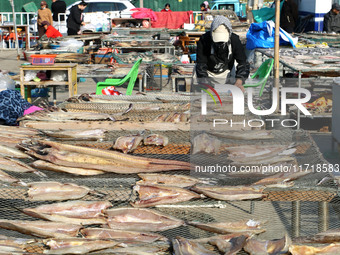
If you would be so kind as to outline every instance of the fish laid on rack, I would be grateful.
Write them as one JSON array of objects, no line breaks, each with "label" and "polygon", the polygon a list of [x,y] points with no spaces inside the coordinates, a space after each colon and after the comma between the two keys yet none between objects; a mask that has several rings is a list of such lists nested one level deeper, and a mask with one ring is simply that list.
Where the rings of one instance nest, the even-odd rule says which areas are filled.
[{"label": "fish laid on rack", "polygon": [[14,177],[11,176],[3,171],[0,170],[0,182],[4,182],[12,184],[16,183],[23,186],[24,186],[28,185],[18,179]]},{"label": "fish laid on rack", "polygon": [[44,134],[48,135],[50,137],[57,138],[55,139],[62,140],[80,140],[93,141],[105,139],[104,138],[107,131],[102,129],[94,129],[92,130],[72,130],[52,131],[44,131]]},{"label": "fish laid on rack", "polygon": [[17,134],[20,135],[20,134],[26,136],[32,136],[32,137],[40,135],[41,133],[39,130],[32,128],[17,126],[10,126],[0,125],[0,133],[2,133],[4,132],[17,135]]},{"label": "fish laid on rack", "polygon": [[103,113],[85,112],[65,112],[59,111],[55,112],[37,111],[37,112],[30,114],[24,116],[18,119],[20,121],[28,120],[39,121],[71,121],[75,120],[94,121],[107,120],[111,120],[115,121],[114,117],[108,114]]},{"label": "fish laid on rack", "polygon": [[280,172],[269,177],[267,177],[256,182],[252,185],[263,185],[265,186],[275,184],[283,183],[287,183],[302,177],[307,175],[313,172],[312,170],[294,171],[292,169],[292,172]]},{"label": "fish laid on rack", "polygon": [[30,156],[24,153],[18,149],[9,147],[7,146],[0,145],[0,156],[7,157],[12,157],[22,159],[26,159],[31,158]]},{"label": "fish laid on rack", "polygon": [[143,140],[144,145],[151,145],[164,146],[168,145],[169,141],[168,137],[164,136],[165,135],[155,134],[151,134],[147,136],[143,139]]},{"label": "fish laid on rack", "polygon": [[201,133],[203,134],[198,135],[193,139],[193,143],[192,154],[196,154],[197,153],[202,152],[210,154],[219,154],[220,149],[221,145],[221,141],[220,140],[205,133]]},{"label": "fish laid on rack", "polygon": [[7,157],[1,157],[0,155],[0,169],[13,172],[18,172],[23,173],[32,172],[38,175],[43,176],[44,176],[44,174],[38,171],[27,164],[15,159]]},{"label": "fish laid on rack", "polygon": [[130,246],[122,248],[122,247],[110,249],[102,250],[101,252],[103,253],[92,253],[95,254],[99,255],[106,254],[111,254],[136,255],[166,255],[170,254],[168,250],[169,250],[169,244],[165,249],[163,244],[160,248],[158,244],[154,246],[154,244],[148,245],[148,246],[144,243],[143,245],[137,246]]},{"label": "fish laid on rack", "polygon": [[244,200],[257,199],[267,197],[265,196],[267,195],[263,194],[264,187],[239,186],[195,186],[190,189],[198,193],[205,195],[205,196],[219,200],[233,201],[236,200]]},{"label": "fish laid on rack", "polygon": [[319,233],[313,236],[304,237],[300,237],[293,239],[293,242],[296,243],[332,243],[339,242],[340,244],[340,229],[338,228],[336,229],[330,229],[324,232]]},{"label": "fish laid on rack", "polygon": [[[0,235],[0,248],[1,246],[1,245],[8,246],[12,246],[20,248],[25,248],[27,244],[35,242],[34,239],[17,238],[5,236],[4,235]],[[1,248],[0,249],[0,251],[3,251]]]},{"label": "fish laid on rack", "polygon": [[168,122],[175,123],[184,122],[188,122],[189,120],[189,114],[185,113],[178,113],[174,112],[176,113],[165,113],[160,115],[153,119],[155,120],[152,121],[159,122]]},{"label": "fish laid on rack", "polygon": [[175,228],[180,226],[184,224],[183,221],[175,218],[150,209],[134,208],[119,208],[115,209],[110,209],[106,210],[107,220],[108,226],[112,229],[120,230],[141,231],[162,231]]},{"label": "fish laid on rack", "polygon": [[105,171],[98,170],[92,169],[88,169],[77,167],[67,167],[59,165],[53,164],[49,162],[41,160],[37,160],[33,162],[30,164],[34,167],[38,169],[52,171],[57,172],[61,172],[68,173],[76,175],[89,176],[97,175],[105,173]]},{"label": "fish laid on rack", "polygon": [[130,204],[135,207],[150,207],[158,205],[170,204],[188,201],[194,198],[201,198],[200,195],[182,188],[168,186],[154,185],[137,185],[133,187],[134,192],[138,192],[139,196],[139,200]]},{"label": "fish laid on rack", "polygon": [[239,140],[255,140],[274,139],[274,136],[273,136],[271,131],[261,130],[246,131],[242,130],[243,131],[238,131],[218,132],[209,132],[209,134],[215,136],[223,138]]},{"label": "fish laid on rack", "polygon": [[196,255],[217,255],[220,253],[213,251],[209,250],[204,247],[200,244],[181,237],[176,237],[176,238],[172,240],[173,247],[174,253],[176,255],[191,255],[189,254]]},{"label": "fish laid on rack", "polygon": [[257,177],[266,177],[270,176],[275,175],[279,172],[281,172],[289,168],[294,170],[299,168],[297,162],[291,162],[293,163],[286,162],[282,162],[284,163],[269,164],[265,164],[257,166],[250,166],[250,168],[246,168],[242,170],[236,171],[232,171],[228,172],[228,176],[231,177],[241,177],[245,178],[250,177],[250,178]]},{"label": "fish laid on rack", "polygon": [[[23,254],[24,254],[25,250],[19,246],[12,245],[0,244],[0,254],[3,255],[10,255],[14,254],[12,255],[18,254],[16,255]],[[11,253],[14,252],[16,253]]]},{"label": "fish laid on rack", "polygon": [[287,234],[282,238],[281,239],[269,240],[258,240],[254,238],[252,238],[248,239],[244,247],[244,250],[248,252],[250,255],[254,255],[273,254],[271,255],[278,254],[288,254],[289,246],[291,245],[291,241]]},{"label": "fish laid on rack", "polygon": [[90,188],[83,186],[79,186],[72,183],[68,183],[64,184],[57,182],[36,182],[32,183],[28,183],[29,188],[27,192],[29,201],[45,201],[62,200],[79,199],[91,192],[94,192]]},{"label": "fish laid on rack", "polygon": [[119,243],[115,241],[111,240],[96,240],[80,238],[69,238],[65,239],[52,239],[44,240],[43,243],[51,249],[44,249],[44,254],[87,254],[88,252],[99,251],[117,246]]},{"label": "fish laid on rack", "polygon": [[[230,255],[237,254],[243,248],[246,243],[247,239],[249,236],[248,235],[238,234],[239,235],[234,237],[222,236],[214,236],[210,238],[209,243],[212,245],[216,246],[220,252],[221,252],[225,255]],[[236,234],[232,234],[228,236],[231,236]]]},{"label": "fish laid on rack", "polygon": [[100,170],[110,172],[130,174],[131,173],[154,172],[173,170],[191,170],[191,163],[187,162],[172,160],[156,159],[129,155],[114,151],[99,149],[88,148],[80,146],[77,146],[49,141],[38,141],[41,144],[53,147],[46,150],[44,150],[50,154],[44,155],[39,154],[32,149],[26,152],[27,153],[41,159],[49,161],[56,164],[66,166]]},{"label": "fish laid on rack", "polygon": [[26,214],[34,217],[57,222],[70,223],[86,225],[93,224],[106,224],[106,218],[103,212],[106,208],[113,207],[111,203],[107,201],[66,201],[68,202],[63,202],[51,204],[43,205],[33,208],[26,208],[22,210]]},{"label": "fish laid on rack", "polygon": [[29,138],[19,138],[9,137],[2,134],[0,136],[0,145],[7,147],[13,148],[17,148],[17,145],[23,142],[29,141]]},{"label": "fish laid on rack", "polygon": [[155,233],[140,232],[134,231],[129,231],[117,230],[102,228],[85,228],[80,231],[82,235],[86,238],[97,239],[112,239],[121,242],[137,242],[135,241],[149,243],[157,241],[167,241],[167,238],[159,234]]},{"label": "fish laid on rack", "polygon": [[252,220],[240,220],[242,221],[231,222],[227,222],[207,223],[207,224],[196,222],[189,222],[188,224],[207,231],[220,234],[238,233],[253,234],[259,234],[266,231],[267,230],[263,228],[263,226],[265,222]]},{"label": "fish laid on rack", "polygon": [[117,138],[113,146],[114,149],[120,150],[124,153],[126,154],[130,152],[132,152],[139,146],[143,139],[143,136],[141,135],[130,135],[126,136],[122,136]]},{"label": "fish laid on rack", "polygon": [[340,243],[334,243],[330,244],[321,246],[314,246],[300,245],[294,244],[289,247],[289,252],[293,255],[319,255],[323,255],[340,254]]},{"label": "fish laid on rack", "polygon": [[57,238],[64,238],[75,237],[78,235],[79,231],[83,226],[75,224],[67,223],[54,222],[40,221],[30,221],[10,220],[0,219],[0,228],[17,231],[18,232],[29,235],[46,238],[52,237]]},{"label": "fish laid on rack", "polygon": [[199,183],[203,183],[207,184],[208,182],[192,177],[183,175],[179,175],[159,174],[138,174],[138,176],[143,180],[141,180],[135,183],[138,185],[159,185],[172,186],[179,187],[183,188],[193,186]]}]

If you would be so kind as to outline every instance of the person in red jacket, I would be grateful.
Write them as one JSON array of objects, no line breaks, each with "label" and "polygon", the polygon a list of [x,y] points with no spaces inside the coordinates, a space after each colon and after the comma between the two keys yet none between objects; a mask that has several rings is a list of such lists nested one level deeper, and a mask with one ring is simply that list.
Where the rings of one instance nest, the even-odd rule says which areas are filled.
[{"label": "person in red jacket", "polygon": [[53,38],[62,37],[62,34],[56,29],[51,25],[50,24],[49,22],[45,21],[43,21],[42,24],[44,27],[46,31],[45,34],[48,38]]},{"label": "person in red jacket", "polygon": [[170,8],[170,4],[168,3],[166,3],[164,9],[161,10],[161,12],[172,12]]}]

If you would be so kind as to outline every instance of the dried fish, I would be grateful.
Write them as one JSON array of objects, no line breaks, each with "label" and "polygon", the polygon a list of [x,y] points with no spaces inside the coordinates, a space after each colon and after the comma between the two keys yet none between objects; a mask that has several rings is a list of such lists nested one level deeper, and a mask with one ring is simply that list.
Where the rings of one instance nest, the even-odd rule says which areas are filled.
[{"label": "dried fish", "polygon": [[237,200],[246,200],[253,199],[264,198],[266,195],[262,193],[264,188],[262,187],[240,186],[195,186],[191,188],[194,191],[214,199],[230,201]]},{"label": "dried fish", "polygon": [[39,130],[36,129],[19,126],[10,126],[0,125],[0,133],[6,132],[12,134],[22,134],[28,136],[36,136],[40,134],[41,134]]},{"label": "dried fish", "polygon": [[192,154],[196,154],[197,153],[202,152],[210,154],[218,154],[221,146],[221,141],[216,138],[210,136],[205,133],[204,133],[197,136],[193,139],[193,145]]},{"label": "dried fish", "polygon": [[90,240],[82,238],[70,238],[66,239],[55,239],[45,240],[44,243],[46,245],[51,249],[47,250],[44,250],[44,254],[87,254],[88,252],[104,250],[105,249],[114,247],[118,245],[118,243],[114,241],[110,240]]},{"label": "dried fish", "polygon": [[189,176],[181,175],[156,174],[138,174],[138,176],[143,179],[135,183],[138,185],[161,185],[172,186],[181,187],[183,188],[192,186],[198,183],[207,183],[203,181]]},{"label": "dried fish", "polygon": [[[104,250],[100,254],[100,255],[104,253],[105,254],[115,254],[134,255],[165,255],[170,253],[166,250],[169,250],[158,246],[158,244],[154,246],[152,245],[146,246],[146,244],[142,245],[144,246],[135,246],[120,248],[116,248]],[[99,253],[94,253],[92,254],[97,254],[99,255]]]},{"label": "dried fish", "polygon": [[73,130],[53,131],[44,131],[45,134],[51,137],[53,137],[59,140],[79,140],[94,141],[102,139],[104,139],[105,133],[107,133],[107,131],[102,129],[95,129],[91,130]]},{"label": "dried fish", "polygon": [[218,255],[219,253],[212,251],[208,250],[198,243],[197,243],[181,237],[177,237],[173,240],[172,240],[174,252],[175,255]]},{"label": "dried fish", "polygon": [[242,220],[240,221],[233,222],[229,222],[207,223],[207,224],[196,222],[189,222],[188,224],[199,228],[207,231],[220,234],[237,233],[242,233],[246,232],[248,234],[250,233],[257,234],[267,231],[263,227],[264,222],[251,220]]},{"label": "dried fish", "polygon": [[27,208],[23,209],[24,213],[33,217],[39,218],[47,220],[59,222],[80,224],[84,225],[93,224],[106,224],[106,218],[103,212],[106,208],[113,207],[111,203],[107,201],[69,201],[67,202],[63,202],[45,205],[41,205],[37,207],[33,208]]},{"label": "dried fish", "polygon": [[146,242],[148,243],[158,241],[167,241],[167,238],[159,234],[142,232],[128,231],[117,230],[101,228],[86,228],[81,230],[81,234],[85,237],[87,238],[100,239],[112,239],[121,242],[132,242],[136,241],[141,242]]},{"label": "dried fish", "polygon": [[313,236],[305,237],[300,237],[293,239],[293,242],[296,243],[333,243],[340,242],[340,229],[338,228],[336,229],[330,229],[324,232],[319,233]]},{"label": "dried fish", "polygon": [[134,187],[134,191],[139,193],[139,198],[140,200],[130,204],[135,207],[148,207],[165,204],[175,203],[182,202],[190,200],[194,198],[200,198],[200,195],[181,188],[175,187],[171,187],[156,185],[141,185],[143,186],[136,185]]},{"label": "dried fish", "polygon": [[10,158],[0,157],[0,169],[6,170],[7,171],[24,173],[28,172],[32,172],[38,175],[47,177],[42,173],[40,172],[26,164],[18,160],[17,160]]},{"label": "dried fish", "polygon": [[224,255],[235,255],[243,248],[246,243],[247,239],[250,236],[246,234],[240,234],[234,235],[236,234],[231,234],[228,236],[214,236],[210,238],[209,243],[216,246]]},{"label": "dried fish", "polygon": [[244,250],[248,252],[251,255],[268,255],[287,254],[289,249],[290,244],[291,246],[291,241],[287,234],[282,238],[281,239],[269,240],[257,240],[254,238],[248,239],[245,246],[244,245]]},{"label": "dried fish", "polygon": [[59,172],[63,172],[72,174],[77,175],[89,176],[102,174],[105,173],[104,171],[92,169],[88,169],[77,167],[78,168],[71,167],[67,167],[54,164],[41,160],[37,160],[30,164],[33,166],[33,167],[44,170]]},{"label": "dried fish", "polygon": [[208,133],[214,136],[230,139],[241,140],[256,140],[273,139],[274,137],[271,133],[271,131],[259,130],[249,131],[245,131],[241,130],[243,131],[238,131],[218,132],[210,132]]},{"label": "dried fish", "polygon": [[151,134],[144,138],[143,143],[144,141],[144,145],[151,145],[164,146],[168,145],[169,140],[168,137],[158,134]]},{"label": "dried fish", "polygon": [[57,182],[36,182],[32,183],[28,183],[29,189],[27,192],[29,200],[33,201],[60,200],[79,199],[85,196],[92,190],[87,187],[75,185],[77,184],[69,183],[64,184]]},{"label": "dried fish", "polygon": [[8,157],[21,158],[25,159],[30,158],[31,158],[30,156],[24,153],[17,149],[13,148],[11,148],[7,146],[0,145],[0,155]]},{"label": "dried fish", "polygon": [[122,136],[116,139],[115,143],[113,147],[115,149],[123,151],[123,153],[127,153],[132,152],[137,148],[143,139],[144,138],[140,135],[130,135],[126,136]]},{"label": "dried fish", "polygon": [[[2,255],[23,254],[24,251],[25,253],[25,250],[23,248],[13,245],[0,244],[0,254]],[[14,253],[7,253],[9,252],[16,252]],[[19,252],[21,253],[18,253]]]},{"label": "dried fish", "polygon": [[0,170],[0,182],[4,182],[13,184],[14,183],[20,183],[24,186],[26,186],[26,184],[25,184],[18,179],[13,177],[6,173]]},{"label": "dried fish", "polygon": [[107,222],[111,229],[121,230],[142,231],[162,231],[178,227],[184,224],[183,221],[167,215],[158,212],[153,210],[148,209],[136,208],[120,208],[116,209],[112,209],[106,210],[106,214],[108,218]]},{"label": "dried fish", "polygon": [[323,255],[340,254],[340,244],[338,243],[331,243],[333,244],[326,245],[319,247],[310,246],[304,245],[296,245],[294,244],[289,247],[289,252],[293,255],[318,255]]},{"label": "dried fish", "polygon": [[65,238],[78,236],[79,229],[83,226],[69,223],[66,224],[57,222],[35,221],[28,221],[10,220],[0,219],[0,228],[12,230],[25,234],[46,238],[52,237],[59,238]]},{"label": "dried fish", "polygon": [[310,170],[306,171],[288,172],[281,172],[274,175],[260,180],[254,183],[253,185],[268,185],[282,183],[286,183],[291,181],[307,175],[313,172]]},{"label": "dried fish", "polygon": [[[54,157],[42,156],[32,152],[31,154],[39,158],[47,160],[57,164],[72,167],[77,166],[86,168],[102,170],[120,173],[128,173],[151,172],[163,171],[180,169],[183,170],[190,170],[191,164],[187,162],[172,160],[167,160],[150,158],[128,155],[114,151],[105,150],[88,148],[66,144],[63,144],[50,141],[38,141],[42,144],[51,146],[57,150],[77,153],[77,157],[72,157],[57,161]],[[98,165],[99,160],[109,162],[107,169],[101,169],[98,167],[105,167],[105,165]],[[81,161],[81,163],[73,164],[63,164],[66,159],[70,161]],[[89,162],[88,158],[91,156],[96,160],[93,162]],[[80,160],[79,158],[79,154],[84,154]],[[66,155],[68,153],[62,152]],[[86,165],[82,163],[87,162]]]}]

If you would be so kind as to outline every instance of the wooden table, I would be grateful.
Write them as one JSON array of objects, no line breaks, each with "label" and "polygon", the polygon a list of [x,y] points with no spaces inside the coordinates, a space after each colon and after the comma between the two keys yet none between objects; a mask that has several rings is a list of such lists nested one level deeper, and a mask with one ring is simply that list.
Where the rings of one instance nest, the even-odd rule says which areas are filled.
[{"label": "wooden table", "polygon": [[[25,86],[53,86],[53,100],[56,100],[56,86],[68,86],[69,94],[69,98],[78,93],[77,92],[77,64],[71,63],[57,63],[53,65],[34,65],[22,66],[20,69],[20,86],[21,94],[25,99]],[[55,71],[67,71],[67,81],[57,82],[52,80],[36,82],[32,81],[24,81],[24,77],[25,71],[48,71],[46,70]],[[27,92],[27,101],[31,103],[32,102],[31,97],[31,87]]]},{"label": "wooden table", "polygon": [[[17,30],[18,28],[23,29],[23,30],[25,34],[25,42],[26,50],[29,50],[30,48],[30,41],[29,30],[29,26],[27,25],[17,25]],[[0,27],[0,31],[1,30],[5,29],[9,31],[10,34],[13,29],[14,31],[14,25],[1,25]],[[19,34],[18,32],[18,38],[19,36],[20,32]]]}]

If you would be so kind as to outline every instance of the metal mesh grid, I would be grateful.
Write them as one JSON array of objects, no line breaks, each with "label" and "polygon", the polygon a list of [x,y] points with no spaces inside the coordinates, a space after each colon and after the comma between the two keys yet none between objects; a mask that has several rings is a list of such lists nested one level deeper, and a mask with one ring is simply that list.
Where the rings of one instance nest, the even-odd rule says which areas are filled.
[{"label": "metal mesh grid", "polygon": [[116,101],[126,100],[132,102],[143,102],[148,101],[146,102],[154,101],[156,102],[162,100],[168,100],[172,102],[190,102],[191,93],[173,93],[174,94],[168,93],[167,94],[161,93],[148,93],[144,95],[132,95],[126,96],[128,95],[122,95],[118,97],[117,96],[105,95],[96,95],[90,96],[96,99],[102,99]]},{"label": "metal mesh grid", "polygon": [[[173,205],[167,205],[161,206],[155,209],[170,215],[188,221],[197,221],[205,223],[211,222],[232,221],[244,219],[266,220],[271,223],[266,225],[267,231],[258,237],[264,239],[282,238],[284,232],[291,234],[293,222],[292,215],[292,203],[281,201],[285,200],[294,201],[299,200],[315,202],[301,202],[301,236],[312,235],[318,232],[319,221],[317,213],[318,205],[317,201],[330,201],[330,213],[329,228],[339,228],[340,223],[338,219],[340,211],[339,198],[335,197],[336,189],[331,183],[315,188],[316,183],[327,175],[322,173],[314,173],[295,181],[297,189],[268,189],[263,192],[269,194],[265,200],[277,200],[275,201],[249,201],[233,202],[219,201],[207,198],[203,199],[197,199]],[[136,175],[126,175],[109,173],[93,177],[84,177],[46,171],[41,171],[49,177],[45,178],[29,173],[9,173],[25,182],[53,180],[65,183],[70,182],[89,187],[108,195],[102,199],[91,195],[86,196],[81,200],[108,200],[115,206],[129,206],[129,201],[134,202],[138,198],[132,191],[131,187],[140,178]],[[295,131],[291,130],[275,130],[271,133],[276,137],[268,141],[263,139],[262,144],[288,144],[295,142],[302,150],[295,156],[300,164],[306,162],[313,164],[326,162],[308,133],[302,130]],[[25,199],[26,187],[18,187],[0,186],[0,208],[1,218],[21,220],[37,220],[29,216],[23,214],[15,208],[33,207],[53,202],[30,202]],[[176,229],[159,232],[170,239],[178,236],[189,238],[197,238],[208,237],[215,234],[190,226],[184,225]],[[226,175],[220,176],[207,176],[215,185],[235,185],[250,184],[262,178],[237,178]],[[163,154],[153,148],[147,151],[142,148],[134,152],[135,155],[159,158],[173,159],[189,161],[189,155],[177,150],[177,154]],[[170,145],[179,145],[190,142],[190,133],[182,131],[168,131],[161,133],[170,137]],[[257,142],[221,138],[224,144],[253,144]],[[0,229],[0,235],[29,238],[30,237],[13,231]],[[113,140],[119,136],[135,133],[133,132],[109,132],[106,138]],[[30,252],[42,252],[41,247],[32,244]],[[189,171],[175,171],[170,174],[189,174]],[[201,155],[203,160],[207,159],[210,155]],[[95,143],[100,147],[100,143]]]}]

